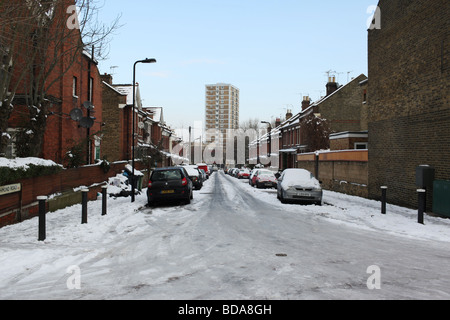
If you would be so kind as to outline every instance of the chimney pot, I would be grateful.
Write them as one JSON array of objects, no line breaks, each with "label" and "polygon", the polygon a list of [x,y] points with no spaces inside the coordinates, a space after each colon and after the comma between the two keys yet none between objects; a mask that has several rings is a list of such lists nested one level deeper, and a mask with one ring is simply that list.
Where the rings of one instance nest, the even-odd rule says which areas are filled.
[{"label": "chimney pot", "polygon": [[327,96],[331,94],[337,90],[338,89],[338,85],[335,81],[336,78],[334,77],[330,77],[330,79],[326,86],[327,94]]}]

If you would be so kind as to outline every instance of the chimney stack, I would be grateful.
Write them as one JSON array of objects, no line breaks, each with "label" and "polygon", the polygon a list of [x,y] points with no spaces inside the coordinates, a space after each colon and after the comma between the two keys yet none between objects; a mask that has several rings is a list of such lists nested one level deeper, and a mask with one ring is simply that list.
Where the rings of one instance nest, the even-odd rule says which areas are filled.
[{"label": "chimney stack", "polygon": [[110,74],[104,73],[106,74],[102,75],[101,76],[102,81],[106,82],[107,84],[112,85],[112,80],[113,82],[112,75]]},{"label": "chimney stack", "polygon": [[276,118],[275,125],[275,127],[277,127],[281,125],[281,119],[280,118]]},{"label": "chimney stack", "polygon": [[288,109],[286,115],[286,120],[288,120],[293,117],[292,110]]},{"label": "chimney stack", "polygon": [[310,97],[309,96],[305,96],[303,97],[302,106],[302,111],[306,110],[309,107],[311,103]]},{"label": "chimney stack", "polygon": [[334,75],[333,77],[329,77],[329,80],[326,86],[327,92],[327,96],[331,94],[337,90],[338,88],[338,83],[337,85]]}]

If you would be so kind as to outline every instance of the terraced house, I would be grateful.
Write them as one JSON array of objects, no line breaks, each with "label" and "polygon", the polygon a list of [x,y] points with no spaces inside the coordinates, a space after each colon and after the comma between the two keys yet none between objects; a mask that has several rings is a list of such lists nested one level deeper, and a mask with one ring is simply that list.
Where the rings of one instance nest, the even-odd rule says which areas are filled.
[{"label": "terraced house", "polygon": [[0,15],[7,14],[2,19],[0,31],[2,38],[0,46],[3,60],[9,62],[2,66],[2,87],[6,94],[2,95],[1,122],[0,128],[2,140],[2,148],[0,152],[9,157],[18,156],[24,157],[29,156],[40,157],[69,165],[76,163],[92,163],[101,157],[101,142],[98,135],[102,127],[102,112],[101,81],[93,51],[83,43],[79,28],[68,28],[68,21],[71,15],[67,13],[69,7],[74,5],[75,1],[62,0],[58,1],[15,1],[2,3]]}]

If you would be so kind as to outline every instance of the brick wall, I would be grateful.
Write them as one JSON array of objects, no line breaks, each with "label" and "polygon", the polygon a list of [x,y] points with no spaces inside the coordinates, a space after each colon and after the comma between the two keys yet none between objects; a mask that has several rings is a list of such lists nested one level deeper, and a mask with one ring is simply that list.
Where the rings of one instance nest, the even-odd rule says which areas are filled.
[{"label": "brick wall", "polygon": [[[415,182],[415,169],[418,165],[427,164],[436,167],[436,179],[450,180],[450,106],[449,102],[450,69],[448,59],[449,30],[450,26],[448,16],[450,5],[448,0],[381,0],[379,4],[381,11],[381,30],[369,30],[369,88],[370,94],[368,102],[369,110],[369,147],[370,151],[369,188],[369,197],[379,199],[379,186],[388,185],[388,202],[411,207],[417,206],[417,196]],[[431,209],[431,193],[429,193],[428,210]]]},{"label": "brick wall", "polygon": [[[369,149],[370,167],[369,177],[370,181],[370,197],[378,199],[380,186],[384,185],[389,187],[388,202],[414,208],[417,204],[417,187],[415,183],[415,171],[417,166],[424,164],[430,165],[436,169],[436,179],[445,180],[450,180],[450,150],[449,146],[450,138],[450,109],[443,111],[437,111],[411,116],[406,116],[388,120],[383,120],[371,123],[369,139],[370,145]],[[433,193],[429,192],[427,201],[429,210],[431,210],[432,198]]]},{"label": "brick wall", "polygon": [[126,104],[126,95],[121,94],[103,83],[103,114],[103,119],[105,126],[103,129],[102,150],[102,154],[107,157],[108,161],[115,161],[124,160],[126,153],[123,135],[127,136],[124,126],[123,115],[124,109],[119,108],[119,104]]},{"label": "brick wall", "polygon": [[333,150],[344,150],[355,149],[355,143],[366,143],[368,142],[368,138],[343,138],[341,139],[334,139],[330,140],[330,149]]},{"label": "brick wall", "polygon": [[[79,168],[65,170],[57,174],[47,176],[25,179],[14,183],[22,183],[22,204],[23,208],[21,216],[21,220],[25,220],[34,217],[38,212],[36,198],[39,196],[49,196],[53,194],[62,193],[69,191],[73,191],[73,189],[82,186],[90,186],[107,182],[108,178],[122,172],[127,162],[111,163],[111,168],[108,173],[104,173],[103,169],[99,166],[90,166]],[[19,213],[20,203],[20,194],[17,193],[0,196],[0,227],[20,221]],[[97,192],[101,192],[101,184],[90,189],[89,196],[89,200],[96,200]],[[142,163],[136,161],[136,169],[141,170],[145,169]]]},{"label": "brick wall", "polygon": [[[368,166],[367,155],[368,151],[344,151],[340,152],[321,153],[318,158],[318,174],[316,178],[321,181],[324,189],[362,197],[368,197]],[[316,167],[315,154],[303,154],[297,156],[297,168],[305,169],[315,174]]]}]

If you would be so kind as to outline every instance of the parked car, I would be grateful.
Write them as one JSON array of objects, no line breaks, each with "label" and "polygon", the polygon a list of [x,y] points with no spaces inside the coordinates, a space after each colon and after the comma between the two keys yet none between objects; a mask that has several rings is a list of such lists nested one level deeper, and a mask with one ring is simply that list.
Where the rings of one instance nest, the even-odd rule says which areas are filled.
[{"label": "parked car", "polygon": [[186,170],[192,182],[195,189],[196,190],[201,190],[203,186],[203,178],[197,166],[191,166],[189,165],[184,167]]},{"label": "parked car", "polygon": [[319,181],[315,178],[311,172],[303,169],[286,169],[282,174],[278,180],[277,189],[277,196],[280,201],[284,203],[287,202],[302,202],[313,203],[318,205],[322,205],[323,192]]},{"label": "parked car", "polygon": [[259,170],[254,176],[254,185],[258,188],[277,188],[277,180],[273,172],[266,170]]},{"label": "parked car", "polygon": [[204,170],[202,169],[197,169],[200,171],[202,178],[202,179],[204,183],[207,179],[207,176]]},{"label": "parked car", "polygon": [[263,171],[272,172],[268,170],[263,168],[256,168],[252,170],[249,178],[249,184],[252,186],[254,186],[255,176],[258,172]]},{"label": "parked car", "polygon": [[204,163],[199,163],[195,165],[200,169],[204,170],[207,176],[208,179],[211,173],[208,168],[208,165]]},{"label": "parked car", "polygon": [[237,178],[240,179],[248,179],[250,175],[250,170],[243,168],[245,169],[240,169],[237,173]]},{"label": "parked car", "polygon": [[150,205],[160,201],[175,201],[173,200],[183,201],[187,204],[189,204],[193,198],[193,184],[185,168],[183,167],[170,167],[168,168],[158,168],[153,171],[149,180],[147,193],[148,203]]}]

